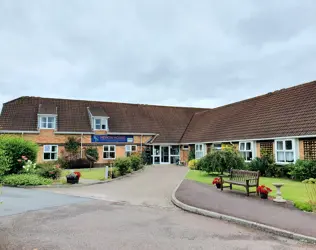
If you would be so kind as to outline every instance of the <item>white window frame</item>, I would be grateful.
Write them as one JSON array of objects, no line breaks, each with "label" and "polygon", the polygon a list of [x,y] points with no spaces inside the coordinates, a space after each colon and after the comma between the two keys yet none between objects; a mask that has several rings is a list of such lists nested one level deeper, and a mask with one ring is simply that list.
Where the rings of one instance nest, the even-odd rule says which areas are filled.
[{"label": "white window frame", "polygon": [[[58,145],[43,145],[43,161],[54,161],[58,160]],[[50,155],[50,159],[45,159],[44,155],[46,154],[44,153],[49,153]],[[56,159],[51,159],[51,154],[56,154]],[[54,146],[56,147],[56,151],[52,151],[52,147]],[[49,151],[45,151],[45,147],[49,147]]]},{"label": "white window frame", "polygon": [[[112,159],[116,159],[116,146],[114,145],[103,145],[103,153],[102,155],[103,159],[112,160]],[[106,152],[109,153],[109,157],[110,155],[110,153],[114,152],[114,158],[108,157],[110,158],[105,158],[104,156],[104,152],[105,154]],[[108,150],[106,151],[105,152],[105,147],[108,147]],[[111,147],[114,147],[114,150],[111,150]]]},{"label": "white window frame", "polygon": [[[125,145],[125,155],[128,156],[132,155],[133,153],[137,152],[137,145]],[[133,149],[134,146],[134,151]]]},{"label": "white window frame", "polygon": [[[108,119],[103,117],[94,117],[93,122],[93,126],[94,130],[108,130]],[[97,124],[96,123],[97,120],[100,120],[100,128],[96,128]],[[103,129],[102,127],[104,124],[105,128]]]},{"label": "white window frame", "polygon": [[[284,164],[284,165],[288,164],[295,163],[296,159],[296,141],[293,139],[277,139],[279,140],[275,140],[274,148],[275,154],[275,160],[276,164]],[[286,161],[286,153],[288,152],[292,152],[293,154],[293,161]],[[292,143],[292,149],[288,150],[287,150],[285,146],[286,146],[286,141],[291,141]],[[284,162],[278,161],[278,153],[283,153],[284,155]],[[278,142],[282,142],[283,148],[282,150],[279,150],[277,147]]]},{"label": "white window frame", "polygon": [[[38,116],[39,122],[38,120],[39,128],[40,129],[52,129],[56,129],[56,116],[52,115],[40,115]],[[49,118],[53,118],[53,121],[51,122],[48,121]],[[52,127],[50,128],[48,126],[48,124],[52,124]],[[43,118],[47,120],[44,123],[42,120]],[[45,123],[45,127],[44,125]]]},{"label": "white window frame", "polygon": [[[205,144],[195,144],[195,159],[200,159],[205,156]],[[201,156],[197,157],[198,154],[201,154]]]},{"label": "white window frame", "polygon": [[[255,149],[254,145],[255,146],[253,142],[254,141],[240,141],[239,144],[239,151],[241,154],[245,161],[246,162],[250,162],[255,158],[255,154],[254,151],[255,153],[254,147]],[[247,160],[244,154],[244,153],[246,154],[251,152],[252,154],[252,156],[250,160]],[[247,149],[247,144],[250,143],[250,149]],[[241,145],[244,144],[244,149],[241,149]]]}]

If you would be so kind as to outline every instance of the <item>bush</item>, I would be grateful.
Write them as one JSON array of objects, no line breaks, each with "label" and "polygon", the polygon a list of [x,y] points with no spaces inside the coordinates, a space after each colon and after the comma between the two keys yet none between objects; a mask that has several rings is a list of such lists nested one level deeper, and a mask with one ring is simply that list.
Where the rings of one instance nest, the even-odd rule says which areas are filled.
[{"label": "bush", "polygon": [[91,147],[87,147],[85,151],[85,153],[91,156],[96,159],[97,162],[99,158],[99,154],[98,151],[96,147],[93,147],[89,146]]},{"label": "bush", "polygon": [[87,159],[81,158],[80,159],[70,160],[68,164],[67,168],[72,169],[89,168],[90,168],[90,163]]},{"label": "bush", "polygon": [[128,158],[130,158],[131,164],[131,166],[132,170],[136,171],[142,168],[142,160],[139,154],[133,154]]},{"label": "bush", "polygon": [[194,159],[195,159],[195,153],[194,149],[191,148],[189,152],[188,159],[188,161],[190,161]]},{"label": "bush", "polygon": [[300,181],[311,178],[316,178],[316,161],[306,160],[297,160],[296,163],[289,166],[290,171],[289,173],[292,178]]},{"label": "bush", "polygon": [[212,151],[205,156],[200,159],[197,164],[197,168],[208,173],[214,172],[218,172],[222,173],[225,172],[229,172],[231,168],[236,169],[244,169],[245,167],[244,160],[237,151],[233,150],[229,148],[225,149],[216,151]]},{"label": "bush", "polygon": [[79,152],[80,144],[79,140],[75,137],[71,136],[72,137],[68,137],[68,139],[65,144],[65,151],[68,153],[71,160],[74,160],[78,158]]},{"label": "bush", "polygon": [[47,185],[52,184],[52,180],[47,178],[45,178],[35,174],[15,174],[11,175],[4,176],[4,177],[1,182],[5,185],[16,186],[30,186],[43,185]]},{"label": "bush", "polygon": [[64,169],[68,169],[70,168],[69,161],[63,156],[59,158],[58,157],[57,164],[61,166],[60,167]]},{"label": "bush", "polygon": [[121,175],[125,175],[128,171],[129,168],[131,168],[131,161],[129,157],[121,157],[123,158],[119,158],[114,161],[114,165],[116,169],[117,168],[120,174]]},{"label": "bush", "polygon": [[11,158],[7,155],[6,154],[4,150],[0,148],[0,176],[2,176],[6,174],[6,173],[10,171],[11,162]]},{"label": "bush", "polygon": [[193,159],[188,162],[188,166],[191,170],[195,170],[196,169],[197,171],[197,164],[199,160],[197,159]]},{"label": "bush", "polygon": [[57,162],[45,162],[47,163],[42,163],[37,165],[37,174],[43,177],[53,179],[58,179],[61,177],[62,171],[62,170]]},{"label": "bush", "polygon": [[120,174],[117,168],[109,168],[109,177],[113,178],[112,179],[116,178],[120,176]]},{"label": "bush", "polygon": [[294,201],[294,206],[299,209],[305,211],[309,212],[313,212],[313,208],[311,204],[306,202],[304,202],[296,201],[295,203]]},{"label": "bush", "polygon": [[265,173],[269,166],[269,162],[264,158],[259,158],[257,157],[251,161],[248,165],[248,169],[251,171],[259,171],[261,176],[265,176]]},{"label": "bush", "polygon": [[36,143],[29,141],[23,139],[23,138],[15,136],[7,135],[0,135],[0,148],[2,151],[2,155],[4,151],[4,153],[6,161],[10,161],[10,169],[5,172],[9,174],[14,174],[20,172],[23,166],[23,163],[18,161],[22,156],[26,156],[27,158],[33,162],[36,162],[37,153],[38,151],[38,147]]}]

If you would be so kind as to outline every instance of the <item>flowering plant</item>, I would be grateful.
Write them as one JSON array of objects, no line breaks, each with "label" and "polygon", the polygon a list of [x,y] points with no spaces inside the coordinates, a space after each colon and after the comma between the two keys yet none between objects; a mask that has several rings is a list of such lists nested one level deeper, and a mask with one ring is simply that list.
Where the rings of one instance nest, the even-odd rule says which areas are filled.
[{"label": "flowering plant", "polygon": [[213,185],[220,184],[221,184],[221,179],[218,177],[214,178],[214,179],[212,183]]},{"label": "flowering plant", "polygon": [[75,172],[73,173],[77,176],[78,180],[81,176],[81,173],[79,172]]},{"label": "flowering plant", "polygon": [[34,173],[36,169],[36,163],[34,163],[25,156],[23,156],[17,161],[23,163],[22,169],[23,167],[23,172],[28,173]]},{"label": "flowering plant", "polygon": [[68,179],[73,179],[78,178],[76,174],[73,172],[72,172],[65,177]]},{"label": "flowering plant", "polygon": [[264,185],[260,185],[259,187],[258,185],[257,192],[264,194],[267,194],[271,192],[272,190],[268,187],[267,187]]}]

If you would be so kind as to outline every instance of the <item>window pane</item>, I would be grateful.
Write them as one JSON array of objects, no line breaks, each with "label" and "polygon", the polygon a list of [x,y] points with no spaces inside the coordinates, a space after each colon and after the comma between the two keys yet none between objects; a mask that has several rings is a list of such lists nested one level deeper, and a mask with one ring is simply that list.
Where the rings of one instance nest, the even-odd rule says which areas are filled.
[{"label": "window pane", "polygon": [[97,130],[100,129],[101,129],[101,128],[100,124],[96,124],[95,126],[95,130],[96,128]]},{"label": "window pane", "polygon": [[246,156],[246,160],[249,161],[253,160],[252,159],[252,152],[245,152]]},{"label": "window pane", "polygon": [[284,152],[277,152],[277,162],[284,162],[285,161],[284,156]]},{"label": "window pane", "polygon": [[57,154],[55,153],[51,153],[51,158],[52,160],[56,160],[57,158]]},{"label": "window pane", "polygon": [[114,146],[110,146],[110,151],[115,151],[115,147]]},{"label": "window pane", "polygon": [[54,128],[54,124],[52,123],[47,123],[47,128]]},{"label": "window pane", "polygon": [[137,148],[134,144],[132,147],[132,151],[136,151],[137,149]]},{"label": "window pane", "polygon": [[285,154],[286,158],[286,162],[294,162],[294,153],[292,152],[286,152]]},{"label": "window pane", "polygon": [[159,164],[160,162],[160,157],[156,157],[158,156],[154,157],[154,164]]},{"label": "window pane", "polygon": [[48,122],[53,123],[54,121],[54,117],[48,117]]},{"label": "window pane", "polygon": [[126,156],[131,156],[131,152],[127,151],[126,154]]},{"label": "window pane", "polygon": [[108,146],[104,146],[104,147],[103,151],[106,152],[104,151],[108,151]]},{"label": "window pane", "polygon": [[41,121],[42,123],[46,123],[47,119],[47,117],[41,117]]},{"label": "window pane", "polygon": [[106,125],[104,124],[102,124],[101,129],[105,130],[106,129]]},{"label": "window pane", "polygon": [[130,145],[126,145],[125,147],[125,151],[130,151]]},{"label": "window pane", "polygon": [[240,143],[240,150],[243,151],[245,150],[245,143]]},{"label": "window pane", "polygon": [[179,155],[180,154],[179,147],[180,146],[171,146],[170,154],[173,155]]},{"label": "window pane", "polygon": [[50,160],[50,153],[44,153],[44,160]]},{"label": "window pane", "polygon": [[50,152],[51,150],[51,146],[49,145],[44,145],[44,152]]},{"label": "window pane", "polygon": [[104,152],[103,154],[103,158],[106,159],[108,158],[109,153],[108,152]]},{"label": "window pane", "polygon": [[292,141],[285,141],[285,149],[288,150],[292,150]]},{"label": "window pane", "polygon": [[114,152],[110,152],[110,158],[115,158],[115,153]]},{"label": "window pane", "polygon": [[57,152],[57,146],[51,146],[51,151],[53,152]]},{"label": "window pane", "polygon": [[277,141],[277,150],[283,150],[283,141]]},{"label": "window pane", "polygon": [[41,128],[46,128],[47,126],[47,117],[41,117]]},{"label": "window pane", "polygon": [[203,145],[201,143],[200,145],[200,151],[204,150],[203,149]]},{"label": "window pane", "polygon": [[101,119],[95,119],[95,124],[98,125],[96,124],[100,125],[101,123]]},{"label": "window pane", "polygon": [[249,143],[246,143],[246,150],[251,150],[251,143],[247,142]]}]

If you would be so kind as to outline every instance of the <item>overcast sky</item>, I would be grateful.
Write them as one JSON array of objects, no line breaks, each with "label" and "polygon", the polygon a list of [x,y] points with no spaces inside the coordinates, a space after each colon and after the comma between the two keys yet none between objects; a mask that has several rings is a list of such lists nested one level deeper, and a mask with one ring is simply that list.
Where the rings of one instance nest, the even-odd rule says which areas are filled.
[{"label": "overcast sky", "polygon": [[40,0],[0,0],[0,104],[23,95],[35,96],[170,105],[213,107],[316,79],[316,1],[312,0],[255,1],[171,0],[91,0],[87,1],[71,0],[50,1]]}]

